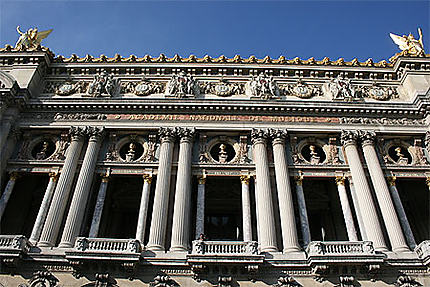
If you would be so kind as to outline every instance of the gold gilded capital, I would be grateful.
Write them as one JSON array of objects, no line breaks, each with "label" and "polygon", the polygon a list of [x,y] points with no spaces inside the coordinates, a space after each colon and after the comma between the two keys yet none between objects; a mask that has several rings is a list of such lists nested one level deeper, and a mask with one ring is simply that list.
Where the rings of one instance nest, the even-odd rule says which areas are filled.
[{"label": "gold gilded capital", "polygon": [[14,171],[15,172],[11,172],[10,175],[10,180],[13,180],[14,181],[20,177],[20,174],[19,173]]},{"label": "gold gilded capital", "polygon": [[249,185],[250,181],[250,176],[248,175],[241,175],[240,178],[242,184],[244,184]]},{"label": "gold gilded capital", "polygon": [[147,184],[151,184],[153,176],[152,174],[144,174],[143,177],[144,182],[149,183]]},{"label": "gold gilded capital", "polygon": [[430,189],[430,176],[429,176],[427,177],[426,178],[426,184]]},{"label": "gold gilded capital", "polygon": [[57,181],[59,176],[59,175],[58,171],[54,171],[56,172],[49,172],[49,176],[52,181]]},{"label": "gold gilded capital", "polygon": [[394,186],[396,185],[395,180],[396,182],[396,176],[388,176],[387,179],[390,186]]},{"label": "gold gilded capital", "polygon": [[336,184],[339,185],[340,185],[344,186],[345,184],[345,176],[336,176],[335,179]]},{"label": "gold gilded capital", "polygon": [[294,177],[295,182],[296,180],[296,185],[301,186],[302,186],[303,182],[304,176],[302,171],[299,171],[297,176]]}]

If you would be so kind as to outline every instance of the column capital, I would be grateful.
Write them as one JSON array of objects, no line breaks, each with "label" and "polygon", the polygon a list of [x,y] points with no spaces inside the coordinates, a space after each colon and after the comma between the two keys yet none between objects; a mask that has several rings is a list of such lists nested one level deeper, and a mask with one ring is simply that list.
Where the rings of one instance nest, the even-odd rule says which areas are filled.
[{"label": "column capital", "polygon": [[359,135],[357,131],[353,130],[342,130],[340,138],[342,145],[346,146],[351,145],[356,145]]},{"label": "column capital", "polygon": [[426,184],[430,189],[430,176],[427,176],[426,179]]},{"label": "column capital", "polygon": [[296,185],[297,185],[301,186],[303,182],[304,176],[302,171],[299,171],[299,174],[296,176],[294,176],[294,181],[295,179]]},{"label": "column capital", "polygon": [[10,180],[14,180],[14,181],[20,177],[21,176],[20,173],[19,173],[15,171],[14,171],[10,173]]},{"label": "column capital", "polygon": [[362,142],[363,147],[364,146],[369,145],[373,145],[376,139],[376,135],[375,131],[368,131],[363,130],[359,131],[359,136]]},{"label": "column capital", "polygon": [[158,132],[158,136],[160,137],[161,142],[165,142],[166,141],[170,142],[174,142],[174,140],[176,136],[176,131],[174,128],[170,128],[160,127]]},{"label": "column capital", "polygon": [[388,175],[387,180],[390,186],[396,186],[396,176],[389,176]]},{"label": "column capital", "polygon": [[89,137],[89,141],[97,141],[101,139],[104,135],[104,127],[96,127],[90,126],[86,128],[86,132]]},{"label": "column capital", "polygon": [[83,127],[72,126],[69,130],[69,135],[71,136],[71,140],[74,141],[82,141],[85,135],[85,128]]},{"label": "column capital", "polygon": [[270,128],[269,130],[268,128],[268,134],[271,139],[272,139],[272,143],[273,145],[278,144],[285,144],[285,141],[288,135],[286,129],[274,129]]},{"label": "column capital", "polygon": [[204,172],[202,175],[198,176],[198,184],[203,185],[206,183],[206,175]]},{"label": "column capital", "polygon": [[53,172],[49,172],[49,174],[48,174],[51,180],[52,179],[53,181],[57,181],[59,176],[59,172],[57,171]]},{"label": "column capital", "polygon": [[336,184],[339,185],[340,185],[344,186],[345,184],[345,176],[336,176],[335,179]]},{"label": "column capital", "polygon": [[250,181],[250,176],[248,175],[241,175],[240,178],[242,184],[244,184],[249,185]]},{"label": "column capital", "polygon": [[178,127],[180,128],[176,128],[176,133],[179,138],[180,138],[180,142],[191,142],[195,134],[195,128],[184,128]]},{"label": "column capital", "polygon": [[266,144],[268,137],[269,137],[268,134],[267,130],[263,129],[256,129],[254,128],[251,133],[251,140],[253,145],[261,143]]},{"label": "column capital", "polygon": [[144,182],[149,183],[147,184],[151,184],[153,176],[152,174],[143,174],[143,178]]}]

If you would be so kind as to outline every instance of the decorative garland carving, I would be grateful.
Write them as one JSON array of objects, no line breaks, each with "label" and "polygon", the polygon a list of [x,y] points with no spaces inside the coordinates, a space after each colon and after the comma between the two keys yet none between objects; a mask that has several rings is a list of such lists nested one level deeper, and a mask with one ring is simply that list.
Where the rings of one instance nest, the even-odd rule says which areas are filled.
[{"label": "decorative garland carving", "polygon": [[346,117],[342,117],[341,119],[340,117],[340,124],[354,124],[375,125],[398,125],[403,126],[405,125],[410,126],[425,125],[425,119],[417,119],[401,118],[397,119],[385,118],[365,118],[361,117],[355,118]]},{"label": "decorative garland carving", "polygon": [[82,121],[89,120],[103,120],[107,119],[107,115],[106,114],[94,113],[56,113],[54,117],[55,120],[78,120]]},{"label": "decorative garland carving", "polygon": [[172,279],[167,275],[160,274],[155,277],[154,278],[153,282],[150,282],[150,286],[153,287],[175,287],[180,285]]},{"label": "decorative garland carving", "polygon": [[57,286],[58,279],[53,276],[49,271],[35,271],[29,282],[30,283],[29,287],[52,287]]},{"label": "decorative garland carving", "polygon": [[403,275],[399,275],[396,282],[396,286],[403,287],[413,287],[422,286],[422,285],[410,276]]},{"label": "decorative garland carving", "polygon": [[316,96],[321,96],[322,94],[321,88],[319,86],[309,85],[305,83],[301,80],[298,80],[295,84],[291,84],[283,85],[282,88],[283,91],[286,96],[290,95],[293,96],[304,99],[308,99],[313,97]]},{"label": "decorative garland carving", "polygon": [[228,97],[232,95],[237,95],[244,94],[245,92],[245,84],[243,83],[232,83],[224,79],[221,79],[217,82],[202,82],[201,87],[202,91],[206,94],[214,94],[221,97]]},{"label": "decorative garland carving", "polygon": [[274,287],[294,287],[303,286],[297,282],[293,277],[288,274],[286,274],[284,275],[279,277],[277,281],[277,283],[272,285]]},{"label": "decorative garland carving", "polygon": [[165,85],[161,83],[157,82],[154,82],[144,78],[139,82],[125,82],[121,83],[121,92],[125,94],[133,94],[137,96],[146,96],[152,94],[159,94],[164,93],[164,91]]},{"label": "decorative garland carving", "polygon": [[383,87],[381,86],[377,83],[373,83],[373,85],[371,86],[359,86],[358,90],[364,97],[368,97],[379,101],[384,101],[396,98],[399,98],[399,95],[394,87]]}]

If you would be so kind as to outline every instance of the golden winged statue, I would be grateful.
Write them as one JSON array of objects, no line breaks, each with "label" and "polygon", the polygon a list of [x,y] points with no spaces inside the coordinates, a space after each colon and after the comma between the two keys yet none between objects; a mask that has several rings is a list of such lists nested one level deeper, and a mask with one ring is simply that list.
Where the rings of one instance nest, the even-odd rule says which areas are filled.
[{"label": "golden winged statue", "polygon": [[44,39],[51,33],[53,29],[48,30],[39,32],[37,28],[31,28],[29,29],[25,32],[20,31],[20,26],[17,26],[17,31],[20,35],[20,36],[15,46],[15,49],[30,48],[36,48],[39,46],[43,39]]},{"label": "golden winged statue", "polygon": [[400,36],[390,33],[390,36],[394,42],[394,43],[398,45],[401,50],[402,50],[401,55],[408,56],[423,56],[424,54],[424,48],[422,39],[423,37],[421,28],[418,28],[419,39],[418,40],[414,38],[414,36],[410,33],[407,37],[406,35]]}]

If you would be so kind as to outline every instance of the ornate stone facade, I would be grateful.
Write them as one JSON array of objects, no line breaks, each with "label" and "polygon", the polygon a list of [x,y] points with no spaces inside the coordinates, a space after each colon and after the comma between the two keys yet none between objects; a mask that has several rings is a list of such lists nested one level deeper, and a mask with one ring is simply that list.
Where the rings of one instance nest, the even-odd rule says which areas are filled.
[{"label": "ornate stone facade", "polygon": [[[184,58],[148,57],[56,57],[47,48],[16,49],[8,46],[0,51],[1,136],[0,141],[1,193],[0,200],[0,284],[4,286],[350,286],[429,286],[430,242],[429,189],[430,183],[429,126],[430,61],[427,56],[400,55],[392,62],[315,60],[256,58]],[[37,70],[41,79],[32,76]]]}]

